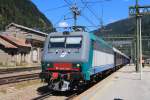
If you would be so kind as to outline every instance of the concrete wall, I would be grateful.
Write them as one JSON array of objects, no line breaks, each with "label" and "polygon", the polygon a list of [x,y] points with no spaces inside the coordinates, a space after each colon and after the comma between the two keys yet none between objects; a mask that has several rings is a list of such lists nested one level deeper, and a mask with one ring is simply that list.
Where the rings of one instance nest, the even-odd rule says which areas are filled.
[{"label": "concrete wall", "polygon": [[0,66],[15,66],[16,64],[16,53],[17,51],[16,50],[7,48],[7,49],[0,45]]},{"label": "concrete wall", "polygon": [[0,50],[0,66],[25,66],[32,65],[33,64],[31,58],[30,53],[26,53],[16,52],[16,53],[12,55],[10,51],[12,50],[7,51],[8,49],[8,47],[6,51],[1,49]]},{"label": "concrete wall", "polygon": [[0,65],[6,65],[6,64],[8,61],[9,56],[6,52],[1,49],[0,50]]}]

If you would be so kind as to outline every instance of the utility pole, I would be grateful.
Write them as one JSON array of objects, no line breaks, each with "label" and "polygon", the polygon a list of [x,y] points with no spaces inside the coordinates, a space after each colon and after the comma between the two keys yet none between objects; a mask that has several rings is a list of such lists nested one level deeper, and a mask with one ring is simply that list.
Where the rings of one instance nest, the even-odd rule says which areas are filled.
[{"label": "utility pole", "polygon": [[73,15],[74,23],[74,27],[76,27],[77,23],[77,16],[81,15],[80,14],[80,12],[77,6],[76,7],[76,2],[74,5],[73,4],[71,8]]},{"label": "utility pole", "polygon": [[141,27],[141,23],[142,15],[149,14],[150,14],[150,6],[139,6],[138,4],[138,0],[136,0],[136,5],[134,6],[130,6],[129,9],[129,15],[131,16],[135,16],[136,18],[136,71],[139,72],[140,70],[140,79],[142,79],[142,42]]},{"label": "utility pole", "polygon": [[130,53],[131,57],[130,61],[132,62],[129,63],[133,63],[133,40],[130,45]]}]

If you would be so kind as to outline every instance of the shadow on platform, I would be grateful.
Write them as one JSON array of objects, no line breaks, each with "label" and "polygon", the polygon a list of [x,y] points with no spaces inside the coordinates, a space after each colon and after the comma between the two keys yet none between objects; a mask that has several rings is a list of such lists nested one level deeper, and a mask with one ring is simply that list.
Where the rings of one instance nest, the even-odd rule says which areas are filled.
[{"label": "shadow on platform", "polygon": [[116,100],[123,100],[125,99],[115,98],[113,99]]},{"label": "shadow on platform", "polygon": [[124,73],[135,73],[135,71],[119,71],[117,72]]},{"label": "shadow on platform", "polygon": [[128,77],[124,76],[124,77],[115,76],[114,78],[117,80],[141,80],[137,77]]}]

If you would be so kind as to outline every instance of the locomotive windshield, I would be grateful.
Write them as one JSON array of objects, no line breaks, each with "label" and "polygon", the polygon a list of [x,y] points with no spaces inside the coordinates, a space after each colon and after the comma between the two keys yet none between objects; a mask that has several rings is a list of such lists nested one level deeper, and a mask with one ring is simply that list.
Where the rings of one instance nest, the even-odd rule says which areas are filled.
[{"label": "locomotive windshield", "polygon": [[65,38],[64,37],[58,38],[54,37],[56,38],[50,38],[50,47],[53,48],[64,48],[65,46]]},{"label": "locomotive windshield", "polygon": [[49,47],[52,48],[81,48],[82,37],[78,36],[79,37],[75,36],[77,37],[52,37],[51,36],[50,41],[49,44],[50,42]]},{"label": "locomotive windshield", "polygon": [[80,37],[67,37],[66,40],[66,48],[81,48],[81,44],[82,38]]}]

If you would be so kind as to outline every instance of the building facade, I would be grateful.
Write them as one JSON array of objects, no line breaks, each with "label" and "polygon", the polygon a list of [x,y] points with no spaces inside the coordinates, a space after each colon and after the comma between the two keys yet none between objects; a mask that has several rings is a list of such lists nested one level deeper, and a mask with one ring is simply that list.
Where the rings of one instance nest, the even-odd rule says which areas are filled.
[{"label": "building facade", "polygon": [[43,47],[44,42],[47,35],[46,33],[29,28],[24,26],[13,23],[12,23],[7,26],[5,32],[2,32],[2,34],[0,34],[0,64],[4,66],[27,66],[40,65],[41,57],[41,55]]}]

